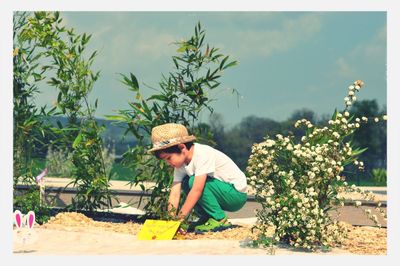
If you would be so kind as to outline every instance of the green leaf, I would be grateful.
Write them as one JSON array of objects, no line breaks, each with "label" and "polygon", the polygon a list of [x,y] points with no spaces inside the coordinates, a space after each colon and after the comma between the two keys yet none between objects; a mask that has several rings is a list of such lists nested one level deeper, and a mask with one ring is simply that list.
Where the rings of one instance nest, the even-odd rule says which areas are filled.
[{"label": "green leaf", "polygon": [[366,151],[368,148],[362,148],[364,149],[359,149],[353,150],[352,155],[352,156],[356,156]]},{"label": "green leaf", "polygon": [[139,88],[138,82],[135,76],[131,73],[130,74],[130,78],[129,78],[123,74],[119,73],[123,78],[122,84],[123,83],[130,87],[129,89],[136,92],[137,90],[138,92]]},{"label": "green leaf", "polygon": [[233,66],[237,65],[239,63],[236,61],[234,61],[228,64],[224,67],[222,68],[225,69],[226,69]]},{"label": "green leaf", "polygon": [[176,52],[182,53],[186,51],[187,47],[187,46],[188,45],[184,44],[176,50],[178,51]]},{"label": "green leaf", "polygon": [[152,100],[154,99],[167,102],[168,101],[168,97],[167,97],[163,95],[152,95],[152,96],[148,98],[148,100]]},{"label": "green leaf", "polygon": [[74,149],[79,145],[82,140],[82,134],[80,133],[75,139],[72,146]]},{"label": "green leaf", "polygon": [[121,121],[125,121],[123,122],[127,121],[127,118],[125,116],[113,115],[106,115],[104,116],[108,119],[106,120]]},{"label": "green leaf", "polygon": [[229,56],[226,56],[222,61],[219,68],[222,69],[223,69],[223,67],[226,61],[228,60]]},{"label": "green leaf", "polygon": [[94,51],[91,56],[90,55],[89,62],[91,60],[97,55],[97,51]]},{"label": "green leaf", "polygon": [[174,58],[176,57],[173,57],[173,61],[177,69],[179,69],[179,66],[176,59]]},{"label": "green leaf", "polygon": [[42,79],[41,75],[36,73],[32,73],[33,77],[34,77],[35,81],[40,81]]}]

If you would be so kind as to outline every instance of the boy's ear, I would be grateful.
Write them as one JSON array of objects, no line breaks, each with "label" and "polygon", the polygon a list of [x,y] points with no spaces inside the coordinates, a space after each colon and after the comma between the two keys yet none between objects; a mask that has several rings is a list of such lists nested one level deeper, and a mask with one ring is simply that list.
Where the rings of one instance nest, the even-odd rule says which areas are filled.
[{"label": "boy's ear", "polygon": [[187,147],[185,145],[181,143],[182,144],[178,144],[178,147],[181,151]]}]

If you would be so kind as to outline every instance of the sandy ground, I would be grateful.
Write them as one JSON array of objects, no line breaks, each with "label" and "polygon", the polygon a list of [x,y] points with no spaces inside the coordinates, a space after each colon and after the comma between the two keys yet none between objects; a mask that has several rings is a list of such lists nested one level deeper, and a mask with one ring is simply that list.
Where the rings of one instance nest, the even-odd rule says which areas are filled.
[{"label": "sandy ground", "polygon": [[278,247],[273,251],[266,249],[257,249],[246,247],[246,242],[251,238],[250,227],[255,222],[255,218],[239,219],[230,220],[236,227],[222,232],[201,235],[187,234],[183,240],[157,241],[141,241],[136,239],[137,234],[140,229],[141,225],[133,222],[121,223],[97,222],[79,213],[60,213],[46,224],[34,227],[30,242],[23,245],[14,230],[13,250],[15,255],[22,255],[26,254],[35,255],[168,255],[268,255],[272,253],[279,255],[336,255],[367,254],[386,255],[386,229],[370,227],[354,227],[349,224],[349,237],[342,247],[333,249],[328,252],[318,251],[314,253],[295,250],[288,247]]}]

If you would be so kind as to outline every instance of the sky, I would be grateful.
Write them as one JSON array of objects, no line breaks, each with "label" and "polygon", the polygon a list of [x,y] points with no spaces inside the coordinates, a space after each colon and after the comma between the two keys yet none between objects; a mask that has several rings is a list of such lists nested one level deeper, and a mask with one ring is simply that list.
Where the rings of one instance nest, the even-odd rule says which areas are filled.
[{"label": "sky", "polygon": [[[94,33],[90,46],[101,51],[94,66],[103,72],[95,87],[93,98],[99,98],[99,116],[121,109],[131,96],[119,82],[116,73],[134,73],[141,83],[157,84],[161,74],[172,68],[170,58],[176,50],[169,43],[174,40],[190,36],[199,18],[207,32],[207,41],[211,44],[221,47],[222,51],[241,61],[239,65],[226,71],[221,90],[232,87],[240,91],[244,97],[238,109],[235,99],[227,93],[218,94],[218,104],[214,109],[224,115],[226,122],[233,124],[250,114],[277,119],[286,119],[295,109],[307,107],[319,113],[331,113],[335,107],[340,107],[348,85],[356,79],[363,79],[366,87],[357,95],[359,99],[377,99],[380,105],[388,102],[388,213],[388,256],[330,256],[329,261],[333,264],[348,265],[358,263],[365,265],[390,264],[399,257],[399,228],[400,180],[398,171],[400,120],[397,89],[400,85],[399,42],[400,8],[395,0],[339,0],[333,1],[297,0],[264,1],[252,0],[242,1],[230,0],[228,5],[223,0],[183,1],[135,1],[115,0],[111,1],[73,0],[64,1],[38,0],[3,0],[0,9],[0,84],[0,110],[2,126],[0,133],[0,168],[4,176],[0,180],[0,210],[5,218],[0,220],[0,230],[2,237],[0,244],[0,256],[11,265],[54,265],[54,260],[48,260],[41,257],[12,255],[12,233],[9,229],[12,223],[12,205],[13,126],[12,99],[12,13],[17,10],[68,10],[81,11],[74,14],[62,11],[65,22],[80,32]],[[305,263],[312,265],[326,263],[326,257],[304,257],[300,256],[272,257],[224,257],[202,256],[201,261],[213,263],[220,258],[222,263],[228,260],[231,265],[262,264],[267,259],[273,263],[289,262],[294,264]],[[109,265],[118,262],[132,262],[130,257],[102,256],[61,256],[58,265],[85,264]],[[186,265],[188,261],[178,257],[142,257],[138,260],[153,261],[159,260],[161,265]],[[253,13],[212,13],[208,15],[185,10],[253,10]],[[37,99],[45,103],[53,102],[49,89]],[[124,16],[109,17],[111,10],[124,11]],[[386,44],[388,49],[388,74],[386,74]],[[313,12],[294,13],[289,11],[313,10]],[[388,22],[387,43],[385,34],[387,13]],[[184,12],[172,14],[167,11],[181,10]],[[126,10],[148,10],[132,13]],[[104,11],[97,14],[91,10]]]},{"label": "sky", "polygon": [[[188,38],[193,34],[196,23],[200,22],[206,33],[206,43],[219,48],[222,53],[239,62],[237,66],[227,69],[223,74],[220,87],[210,94],[214,101],[212,105],[216,113],[221,114],[226,127],[233,126],[249,115],[270,118],[279,121],[285,120],[296,110],[304,108],[310,109],[319,115],[332,113],[335,108],[344,108],[343,98],[347,95],[347,87],[354,81],[361,78],[365,83],[364,89],[356,96],[359,100],[375,98],[380,106],[386,105],[386,12],[379,11],[359,12],[346,11],[338,12],[287,12],[267,12],[230,12],[226,11],[190,12],[186,11],[176,12],[133,11],[115,12],[74,11],[61,13],[65,26],[75,28],[76,32],[92,34],[87,51],[99,50],[92,69],[101,71],[101,75],[91,94],[91,99],[99,101],[96,116],[102,118],[106,115],[115,115],[119,109],[128,109],[128,100],[133,100],[135,95],[121,83],[119,73],[127,74],[132,73],[137,77],[145,96],[153,92],[143,84],[157,87],[162,75],[167,73],[173,69],[172,56],[177,54],[176,47],[172,42]],[[50,105],[56,100],[56,89],[44,86],[36,101],[38,105]],[[208,122],[209,113],[203,113],[200,118],[201,122]],[[236,89],[240,94],[239,98],[231,92]]]}]

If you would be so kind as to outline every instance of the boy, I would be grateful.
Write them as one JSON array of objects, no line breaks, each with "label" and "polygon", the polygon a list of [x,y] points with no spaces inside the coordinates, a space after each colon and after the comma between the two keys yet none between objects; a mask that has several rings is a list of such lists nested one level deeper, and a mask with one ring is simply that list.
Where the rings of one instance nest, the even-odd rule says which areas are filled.
[{"label": "boy", "polygon": [[[223,230],[231,226],[227,219],[224,210],[232,212],[240,210],[247,200],[247,185],[246,176],[228,156],[210,146],[192,142],[197,138],[195,136],[189,135],[187,130],[184,126],[179,124],[170,123],[162,125],[153,128],[151,136],[153,147],[150,151],[158,158],[163,160],[174,168],[174,178],[169,197],[168,204],[169,202],[168,211],[177,216],[180,221],[184,221],[193,208],[200,218],[196,223],[194,230],[199,232],[216,231]],[[173,210],[178,210],[181,191],[181,188],[186,195],[186,199],[177,215]]]}]

